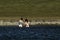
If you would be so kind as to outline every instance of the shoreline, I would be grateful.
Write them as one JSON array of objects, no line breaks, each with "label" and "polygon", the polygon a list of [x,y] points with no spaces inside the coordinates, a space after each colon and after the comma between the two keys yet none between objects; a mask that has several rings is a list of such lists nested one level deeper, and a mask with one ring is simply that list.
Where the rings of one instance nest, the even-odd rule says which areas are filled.
[{"label": "shoreline", "polygon": [[[37,24],[42,25],[47,25],[45,24],[50,25],[60,25],[60,17],[37,17],[34,19],[35,18],[30,18],[30,19],[27,17],[30,23],[30,25],[39,25]],[[7,25],[5,26],[14,25],[18,25],[18,20],[19,22],[20,17],[0,17],[0,26],[4,26]]]},{"label": "shoreline", "polygon": [[[60,21],[51,21],[53,22],[49,21],[41,21],[37,22],[30,22],[30,25],[60,25]],[[0,26],[18,26],[19,25],[17,21],[12,22],[10,21],[2,21],[1,19],[0,24]]]}]

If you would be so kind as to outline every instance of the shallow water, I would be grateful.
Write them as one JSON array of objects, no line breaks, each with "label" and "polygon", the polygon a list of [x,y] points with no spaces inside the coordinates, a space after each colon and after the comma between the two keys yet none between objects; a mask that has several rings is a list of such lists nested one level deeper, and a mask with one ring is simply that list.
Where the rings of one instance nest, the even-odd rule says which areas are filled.
[{"label": "shallow water", "polygon": [[17,26],[8,26],[10,27],[6,26],[0,26],[0,40],[60,40],[60,26],[55,26],[57,25],[53,26],[54,25],[46,26],[48,25],[44,26],[41,26],[43,25],[39,26],[35,25],[37,26],[32,26],[28,28],[24,27],[21,28]]}]

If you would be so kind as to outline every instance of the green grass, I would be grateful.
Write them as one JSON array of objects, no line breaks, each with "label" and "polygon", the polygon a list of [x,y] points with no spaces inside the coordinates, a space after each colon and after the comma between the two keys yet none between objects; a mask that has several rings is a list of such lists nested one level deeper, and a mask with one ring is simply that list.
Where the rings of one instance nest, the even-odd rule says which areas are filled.
[{"label": "green grass", "polygon": [[0,17],[4,17],[2,16],[6,17],[4,16],[14,17],[19,16],[17,17],[21,16],[25,17],[23,16],[36,17],[48,17],[48,16],[52,17],[50,16],[55,17],[60,17],[60,8],[59,10],[60,6],[60,0],[0,0]]}]

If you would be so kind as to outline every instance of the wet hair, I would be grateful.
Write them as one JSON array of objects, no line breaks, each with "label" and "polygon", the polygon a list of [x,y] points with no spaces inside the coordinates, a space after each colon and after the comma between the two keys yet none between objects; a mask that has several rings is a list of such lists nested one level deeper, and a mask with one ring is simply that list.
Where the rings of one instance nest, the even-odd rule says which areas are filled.
[{"label": "wet hair", "polygon": [[25,22],[28,22],[28,19],[25,19]]},{"label": "wet hair", "polygon": [[19,18],[22,20],[23,20],[23,18]]}]

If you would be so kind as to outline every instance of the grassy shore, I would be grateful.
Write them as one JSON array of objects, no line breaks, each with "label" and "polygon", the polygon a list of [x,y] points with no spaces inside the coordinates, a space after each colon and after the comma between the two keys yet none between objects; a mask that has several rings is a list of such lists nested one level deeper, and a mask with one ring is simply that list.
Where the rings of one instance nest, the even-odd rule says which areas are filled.
[{"label": "grassy shore", "polygon": [[[56,20],[54,21],[58,20],[56,21],[60,20],[60,17],[23,17],[24,19],[28,18],[29,21],[53,21]],[[21,17],[0,17],[0,20],[8,20],[6,21],[10,20],[14,20],[18,21]]]},{"label": "grassy shore", "polygon": [[59,10],[60,6],[60,0],[0,0],[0,17],[21,17],[19,16],[26,17],[60,17],[60,8]]}]

